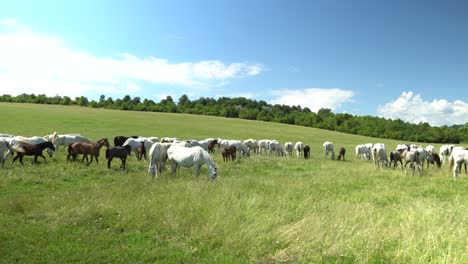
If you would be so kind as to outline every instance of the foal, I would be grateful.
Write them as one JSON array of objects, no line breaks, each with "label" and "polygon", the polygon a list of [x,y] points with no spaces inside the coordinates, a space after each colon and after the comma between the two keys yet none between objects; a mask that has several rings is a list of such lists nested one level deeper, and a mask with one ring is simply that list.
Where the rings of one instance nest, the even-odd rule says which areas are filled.
[{"label": "foal", "polygon": [[223,157],[223,161],[225,162],[230,160],[234,161],[236,158],[236,154],[237,150],[235,146],[231,146],[229,147],[224,147],[221,151],[221,153]]},{"label": "foal", "polygon": [[124,170],[125,169],[126,161],[127,156],[130,155],[131,147],[132,146],[127,145],[123,147],[110,147],[106,149],[105,156],[108,161],[108,168],[109,170],[111,166],[111,162],[113,158],[120,158],[121,160],[121,164],[120,168]]},{"label": "foal", "polygon": [[[140,145],[137,147],[136,152],[137,156],[137,160],[139,161],[144,157],[145,160],[147,160],[146,152],[145,143],[143,140]],[[130,149],[131,151],[131,146]]]},{"label": "foal", "polygon": [[346,151],[344,147],[341,147],[339,151],[338,160],[341,160],[342,157],[344,162],[345,160],[345,153]]}]

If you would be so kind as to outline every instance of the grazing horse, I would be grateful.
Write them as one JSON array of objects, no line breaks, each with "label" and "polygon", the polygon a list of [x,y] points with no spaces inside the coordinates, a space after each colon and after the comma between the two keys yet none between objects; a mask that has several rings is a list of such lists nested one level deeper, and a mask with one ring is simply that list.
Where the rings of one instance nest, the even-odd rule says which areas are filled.
[{"label": "grazing horse", "polygon": [[0,162],[2,163],[2,167],[3,169],[6,158],[6,153],[4,156],[5,151],[8,149],[9,152],[13,153],[14,151],[14,150],[8,142],[3,140],[0,140]]},{"label": "grazing horse", "polygon": [[259,148],[258,141],[253,139],[248,139],[243,141],[244,145],[250,150],[248,151],[255,154],[259,154]]},{"label": "grazing horse", "polygon": [[432,154],[435,152],[435,147],[433,145],[430,145],[426,146],[425,150],[426,148],[426,152],[427,151]]},{"label": "grazing horse", "polygon": [[46,142],[41,143],[37,144],[30,144],[22,142],[21,142],[17,145],[11,146],[13,150],[17,153],[17,156],[13,159],[11,164],[10,167],[12,166],[15,161],[19,158],[20,163],[24,165],[23,162],[23,157],[26,156],[34,156],[34,160],[33,163],[36,163],[39,156],[43,158],[45,163],[46,162],[46,158],[42,155],[42,153],[45,148],[49,148],[55,151],[55,148],[51,142],[46,141]]},{"label": "grazing horse", "polygon": [[401,168],[403,169],[402,153],[401,153],[398,151],[394,151],[390,152],[390,161],[389,166],[391,166],[393,161],[394,165],[393,167],[396,169],[398,166],[397,162],[399,161],[401,164]]},{"label": "grazing horse", "polygon": [[195,167],[194,172],[195,176],[199,176],[201,167],[205,162],[208,166],[209,173],[209,177],[214,181],[217,177],[217,169],[211,157],[207,151],[200,147],[194,147],[190,148],[174,145],[167,150],[168,158],[171,162],[171,167],[172,175],[176,176],[176,171],[180,166],[188,168]]},{"label": "grazing horse", "polygon": [[296,142],[295,147],[296,153],[296,157],[299,158],[301,157],[301,153],[304,149],[304,145],[301,141],[297,141],[299,142]]},{"label": "grazing horse", "polygon": [[442,167],[441,166],[441,160],[439,155],[435,153],[432,154],[433,159],[431,163],[429,160],[428,165],[429,167],[429,163],[433,165],[434,165],[435,162],[438,168]]},{"label": "grazing horse", "polygon": [[303,150],[304,156],[305,159],[309,159],[310,157],[310,147],[307,145],[306,145]]},{"label": "grazing horse", "polygon": [[[136,150],[137,154],[137,160],[139,161],[144,157],[145,160],[147,160],[146,150],[144,141],[143,140],[139,146],[138,146]],[[131,146],[127,145],[125,146],[129,146],[130,151],[131,150]]]},{"label": "grazing horse", "polygon": [[338,160],[341,160],[342,157],[344,162],[345,160],[345,153],[346,151],[344,147],[341,147],[339,151]]},{"label": "grazing horse", "polygon": [[108,147],[109,148],[110,146],[108,141],[107,138],[106,138],[98,140],[96,143],[77,142],[73,143],[68,146],[68,150],[67,161],[75,161],[78,154],[83,154],[83,157],[82,162],[86,156],[86,160],[87,158],[87,154],[91,155],[91,159],[87,164],[88,166],[91,162],[92,163],[94,157],[96,159],[96,163],[98,163],[98,158],[100,153],[100,149],[104,146]]},{"label": "grazing horse", "polygon": [[229,160],[234,161],[236,158],[236,154],[237,150],[235,146],[231,146],[229,147],[224,147],[221,151],[221,152],[223,159],[224,162],[229,161]]},{"label": "grazing horse", "polygon": [[412,175],[414,175],[415,167],[419,168],[418,169],[418,175],[420,175],[421,169],[420,160],[420,156],[419,158],[420,153],[416,150],[405,150],[402,155],[402,159],[403,158],[405,162],[404,167],[405,173],[407,173],[406,167],[408,163],[410,163],[410,167],[412,170]]},{"label": "grazing horse", "polygon": [[124,170],[125,169],[126,161],[127,156],[130,154],[131,148],[129,145],[122,147],[121,146],[117,147],[110,147],[106,148],[105,155],[105,156],[108,161],[108,168],[109,170],[111,166],[111,162],[113,158],[120,158],[121,160],[121,164],[120,168]]},{"label": "grazing horse", "polygon": [[215,152],[214,148],[217,144],[218,148],[220,148],[220,145],[218,140],[216,139],[214,139],[208,142],[207,149],[209,153],[213,153]]},{"label": "grazing horse", "polygon": [[324,142],[323,145],[325,152],[324,150],[325,156],[325,158],[329,158],[328,157],[331,152],[331,157],[333,161],[335,156],[334,150],[334,146],[332,142]]},{"label": "grazing horse", "polygon": [[439,156],[441,157],[442,163],[445,163],[448,158],[450,157],[452,150],[454,147],[454,145],[442,145],[439,150]]},{"label": "grazing horse", "polygon": [[464,162],[465,166],[465,174],[466,172],[466,164],[468,164],[468,149],[457,147],[452,150],[451,155],[449,159],[449,170],[453,170],[453,176],[455,180],[458,176],[458,173],[461,172],[461,167]]},{"label": "grazing horse", "polygon": [[114,138],[114,145],[115,147],[122,146],[128,138],[133,138],[135,139],[139,137],[140,136],[132,136],[128,137],[124,136],[117,136],[115,137]]},{"label": "grazing horse", "polygon": [[285,152],[288,157],[292,156],[293,145],[292,142],[286,142],[284,145]]},{"label": "grazing horse", "polygon": [[380,166],[385,167],[383,166],[388,167],[388,159],[387,157],[385,145],[380,143],[377,143],[373,145],[371,154],[373,159],[375,168],[380,168]]},{"label": "grazing horse", "polygon": [[370,151],[366,145],[362,144],[355,146],[355,159],[365,159],[369,160],[371,156],[370,153]]},{"label": "grazing horse", "polygon": [[165,167],[165,163],[167,159],[167,150],[169,146],[170,148],[170,144],[165,145],[165,143],[160,143],[156,142],[158,143],[153,144],[150,149],[149,152],[149,157],[150,161],[148,170],[148,174],[154,178],[158,174],[162,174],[163,171]]}]

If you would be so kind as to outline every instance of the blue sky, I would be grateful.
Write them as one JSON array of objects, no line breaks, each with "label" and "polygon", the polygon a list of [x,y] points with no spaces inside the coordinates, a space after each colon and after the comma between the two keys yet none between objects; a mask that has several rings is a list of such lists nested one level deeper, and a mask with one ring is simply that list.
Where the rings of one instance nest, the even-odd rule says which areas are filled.
[{"label": "blue sky", "polygon": [[40,93],[75,96],[82,95],[95,100],[102,94],[116,98],[127,94],[157,101],[170,94],[176,101],[183,93],[194,99],[201,97],[242,96],[274,103],[306,106],[314,110],[324,107],[330,108],[337,112],[398,118],[411,122],[428,122],[433,125],[463,124],[468,122],[468,29],[468,4],[463,1],[345,1],[333,0],[300,1],[6,1],[0,9],[0,94]]}]

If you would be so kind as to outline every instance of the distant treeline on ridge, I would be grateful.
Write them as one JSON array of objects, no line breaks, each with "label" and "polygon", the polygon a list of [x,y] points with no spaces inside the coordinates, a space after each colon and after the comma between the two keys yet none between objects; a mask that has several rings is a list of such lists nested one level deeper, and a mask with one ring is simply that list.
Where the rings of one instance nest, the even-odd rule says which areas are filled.
[{"label": "distant treeline on ridge", "polygon": [[60,96],[48,97],[44,95],[24,94],[13,96],[5,94],[0,97],[0,102],[32,103],[40,104],[75,105],[86,107],[137,111],[165,112],[215,116],[274,122],[311,127],[359,135],[407,141],[446,143],[455,143],[468,142],[468,124],[437,127],[431,126],[427,123],[412,124],[399,119],[394,120],[371,116],[359,116],[343,113],[334,114],[330,109],[321,108],[316,114],[306,107],[281,105],[272,105],[262,100],[258,101],[241,97],[235,98],[222,97],[218,99],[202,97],[192,102],[187,95],[182,95],[176,103],[170,95],[158,103],[144,98],[143,102],[140,97],[131,98],[128,94],[121,99],[115,99],[101,95],[98,101],[94,100],[89,101],[87,97],[82,96],[72,99],[67,96]]}]

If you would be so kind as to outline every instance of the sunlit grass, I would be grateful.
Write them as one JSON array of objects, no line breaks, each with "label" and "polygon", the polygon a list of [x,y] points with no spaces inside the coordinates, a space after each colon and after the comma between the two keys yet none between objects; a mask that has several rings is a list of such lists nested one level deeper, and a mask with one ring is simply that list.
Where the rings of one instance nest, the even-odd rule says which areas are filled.
[{"label": "sunlit grass", "polygon": [[[376,170],[370,161],[355,161],[352,154],[356,143],[383,142],[392,150],[398,142],[350,135],[302,127],[260,122],[188,115],[128,112],[72,107],[8,104],[0,104],[1,133],[42,136],[56,131],[60,133],[80,133],[95,140],[105,137],[111,139],[116,135],[175,136],[181,139],[215,137],[242,139],[253,138],[275,138],[283,142],[300,140],[312,147],[311,159],[257,156],[241,159],[233,163],[223,163],[219,153],[214,156],[219,175],[217,182],[209,182],[207,168],[203,167],[200,177],[193,177],[193,170],[181,168],[175,178],[168,172],[154,180],[147,176],[147,162],[129,158],[126,171],[118,170],[119,161],[114,159],[112,169],[108,170],[102,153],[99,164],[66,163],[64,152],[34,166],[28,158],[24,167],[19,164],[0,170],[0,262],[41,262],[142,263],[149,262],[172,263],[272,263],[277,262],[370,263],[425,263],[429,262],[468,263],[467,229],[468,225],[468,182],[464,173],[458,181],[452,180],[445,166],[440,170],[431,168],[421,176],[412,176],[399,170]],[[347,148],[347,162],[324,159],[321,146],[325,140]]]}]

